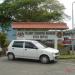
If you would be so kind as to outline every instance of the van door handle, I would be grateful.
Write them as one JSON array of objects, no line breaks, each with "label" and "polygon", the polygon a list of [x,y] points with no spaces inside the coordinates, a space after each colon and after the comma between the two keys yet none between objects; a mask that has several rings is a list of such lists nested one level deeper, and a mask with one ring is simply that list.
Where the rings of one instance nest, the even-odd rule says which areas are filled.
[{"label": "van door handle", "polygon": [[13,47],[12,49],[14,49]]},{"label": "van door handle", "polygon": [[26,48],[25,50],[27,50]]}]

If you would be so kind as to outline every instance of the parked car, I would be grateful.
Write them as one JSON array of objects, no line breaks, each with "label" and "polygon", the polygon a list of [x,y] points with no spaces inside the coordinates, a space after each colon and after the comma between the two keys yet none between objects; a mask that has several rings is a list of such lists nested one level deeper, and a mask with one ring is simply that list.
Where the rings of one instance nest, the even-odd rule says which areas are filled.
[{"label": "parked car", "polygon": [[41,43],[37,41],[31,40],[14,40],[9,44],[8,48],[8,52],[7,50],[6,54],[9,60],[12,60],[16,58],[21,58],[34,59],[42,61],[40,62],[43,63],[48,63],[50,61],[55,61],[56,59],[59,55],[59,50],[48,47],[47,47]]}]

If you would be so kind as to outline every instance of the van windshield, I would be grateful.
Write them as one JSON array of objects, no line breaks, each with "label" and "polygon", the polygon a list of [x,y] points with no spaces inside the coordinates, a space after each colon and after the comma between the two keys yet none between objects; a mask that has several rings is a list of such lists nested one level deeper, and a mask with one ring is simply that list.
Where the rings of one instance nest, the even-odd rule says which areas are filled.
[{"label": "van windshield", "polygon": [[35,44],[37,47],[42,49],[47,48],[47,46],[40,42],[36,41],[35,40]]}]

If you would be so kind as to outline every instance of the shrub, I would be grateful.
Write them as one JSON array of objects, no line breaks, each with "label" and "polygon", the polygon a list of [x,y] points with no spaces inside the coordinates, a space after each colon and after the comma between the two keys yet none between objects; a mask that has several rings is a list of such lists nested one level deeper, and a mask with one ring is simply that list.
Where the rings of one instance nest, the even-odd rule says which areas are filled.
[{"label": "shrub", "polygon": [[70,55],[70,49],[67,47],[61,44],[58,44],[58,48],[60,53],[60,55]]},{"label": "shrub", "polygon": [[7,49],[8,43],[7,38],[5,33],[1,32],[0,33],[0,46],[2,49],[2,54],[5,54]]}]

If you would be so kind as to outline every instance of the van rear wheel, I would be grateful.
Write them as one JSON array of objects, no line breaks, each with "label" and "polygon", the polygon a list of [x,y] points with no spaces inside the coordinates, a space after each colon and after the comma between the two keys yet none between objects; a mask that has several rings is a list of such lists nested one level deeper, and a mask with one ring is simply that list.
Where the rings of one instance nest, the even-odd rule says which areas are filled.
[{"label": "van rear wheel", "polygon": [[15,58],[14,54],[10,53],[6,56],[8,56],[8,60],[14,60]]},{"label": "van rear wheel", "polygon": [[41,63],[45,64],[49,63],[49,57],[45,55],[43,56],[41,56],[40,59]]}]

